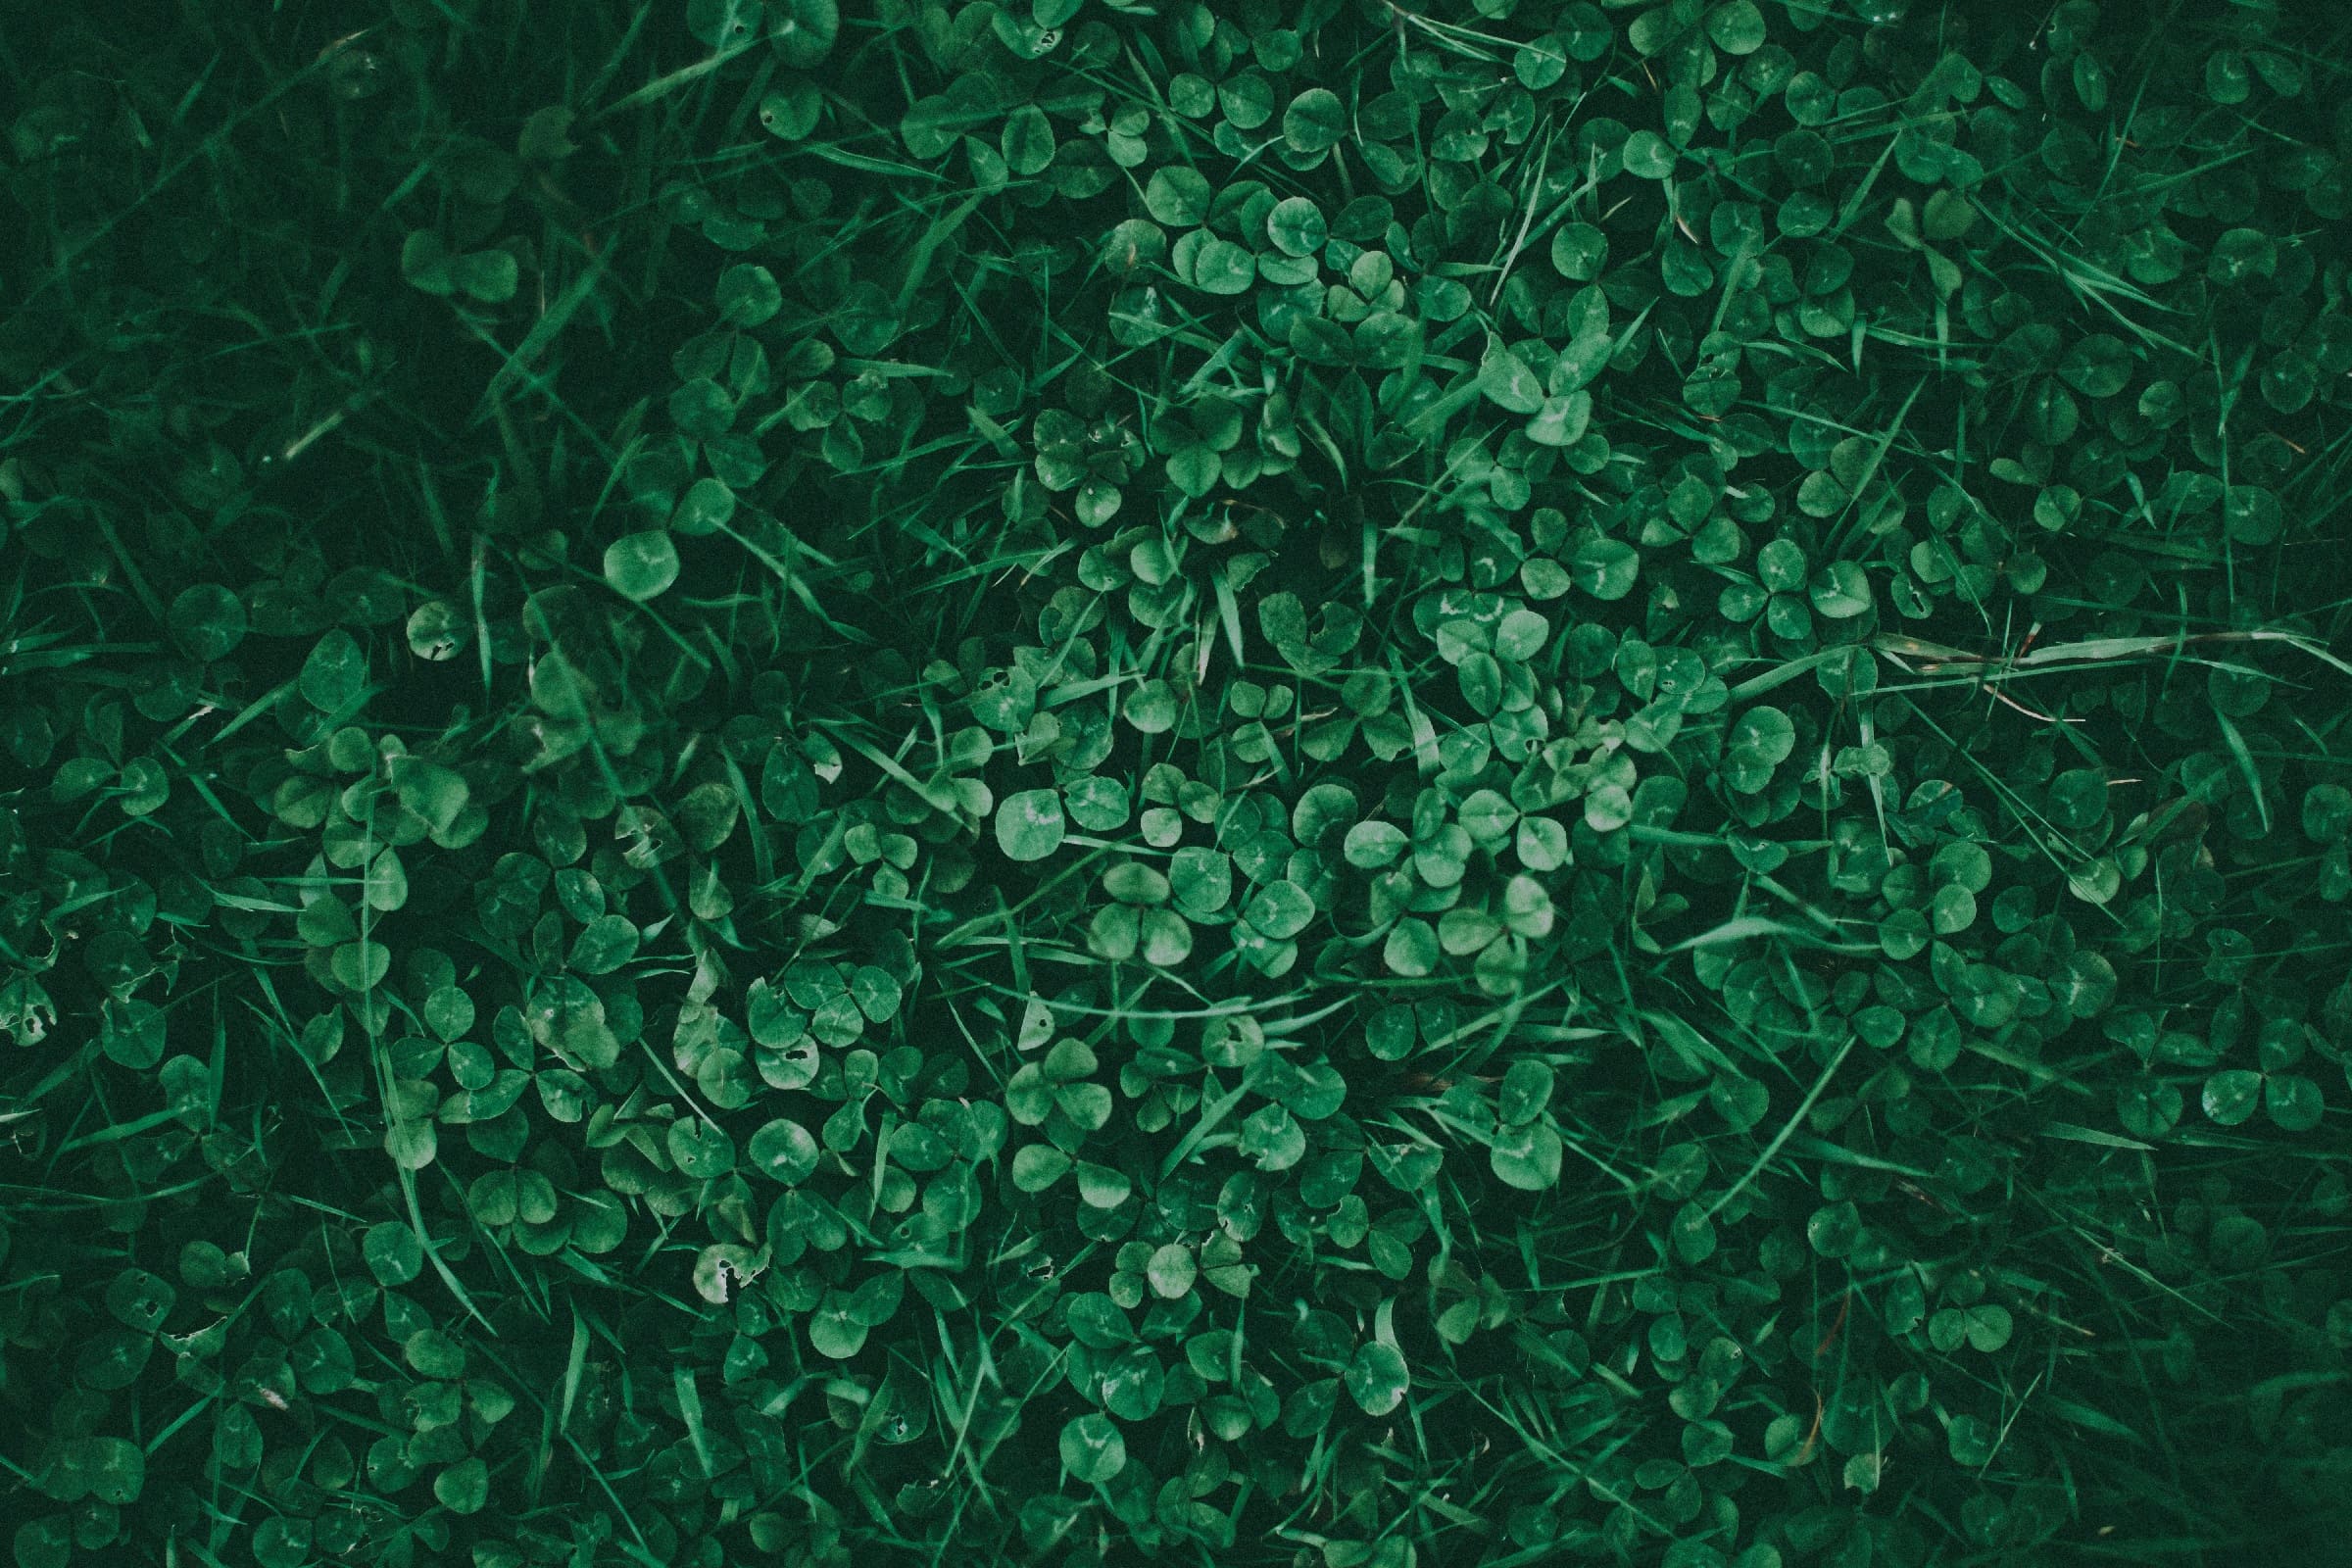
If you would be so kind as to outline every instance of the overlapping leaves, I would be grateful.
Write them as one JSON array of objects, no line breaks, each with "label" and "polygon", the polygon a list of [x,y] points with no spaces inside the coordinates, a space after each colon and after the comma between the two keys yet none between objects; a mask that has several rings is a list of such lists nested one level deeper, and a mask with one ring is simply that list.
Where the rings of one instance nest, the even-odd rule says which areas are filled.
[{"label": "overlapping leaves", "polygon": [[[232,56],[293,62],[207,134],[274,136],[252,183],[140,154],[211,101],[90,75],[71,29],[12,128],[12,193],[72,244],[17,259],[42,291],[0,348],[83,406],[11,439],[9,731],[7,1116],[42,1198],[5,1235],[24,1564],[189,1542],[261,1560],[713,1560],[743,1553],[1432,1560],[1881,1561],[2240,1538],[2284,1509],[2182,1481],[2232,1464],[2311,1512],[2352,1447],[2325,1394],[2351,1334],[2318,1241],[2347,1201],[2330,1127],[2352,1004],[2338,972],[2352,799],[2328,742],[2345,668],[2328,647],[2346,329],[2340,39],[2281,7],[2157,26],[2134,11],[1702,3],[1400,8],[697,5],[662,38],[581,18],[535,74],[498,7],[395,5],[381,34],[274,36]],[[267,331],[271,376],[193,395],[184,365],[247,364],[253,345],[130,331],[168,300]],[[259,234],[233,275],[196,181]],[[477,122],[466,74],[545,97]],[[376,226],[306,249],[271,220]]]}]

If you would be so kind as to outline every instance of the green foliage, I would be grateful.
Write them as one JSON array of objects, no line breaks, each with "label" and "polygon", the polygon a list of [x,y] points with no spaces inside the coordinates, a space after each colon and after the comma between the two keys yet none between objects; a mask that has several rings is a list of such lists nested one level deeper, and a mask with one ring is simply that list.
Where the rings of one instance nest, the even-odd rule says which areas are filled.
[{"label": "green foliage", "polygon": [[1483,0],[1441,7],[694,0],[674,9],[392,0],[367,11],[54,7],[8,33],[0,657],[0,1122],[16,1163],[0,1224],[0,1481],[16,1562],[929,1563],[1722,1564],[2333,1559],[2346,1533],[2344,1069],[2352,1056],[2352,773],[2343,757],[2352,187],[2346,19],[2325,6],[1797,0]]}]

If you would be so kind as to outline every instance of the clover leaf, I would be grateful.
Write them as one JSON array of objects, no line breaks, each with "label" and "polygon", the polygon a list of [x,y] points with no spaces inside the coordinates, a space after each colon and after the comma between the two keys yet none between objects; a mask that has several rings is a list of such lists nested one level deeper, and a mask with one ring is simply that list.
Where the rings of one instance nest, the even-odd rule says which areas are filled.
[{"label": "clover leaf", "polygon": [[1091,1413],[1072,1418],[1061,1429],[1058,1445],[1062,1466],[1070,1476],[1087,1485],[1102,1485],[1114,1479],[1127,1465],[1126,1444],[1114,1421],[1102,1414]]},{"label": "clover leaf", "polygon": [[995,832],[999,847],[1007,858],[1016,861],[1035,861],[1050,858],[1060,846],[1067,830],[1060,795],[1052,789],[1032,789],[1011,794],[999,803],[995,815]]}]

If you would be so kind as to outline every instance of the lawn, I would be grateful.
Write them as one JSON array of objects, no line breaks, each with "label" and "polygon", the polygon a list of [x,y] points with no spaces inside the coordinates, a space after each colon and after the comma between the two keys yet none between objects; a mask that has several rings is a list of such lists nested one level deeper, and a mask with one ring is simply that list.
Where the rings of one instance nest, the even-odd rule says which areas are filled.
[{"label": "lawn", "polygon": [[11,11],[0,50],[0,1526],[19,1565],[564,1565],[1866,1568],[2352,1564],[2352,12],[2329,0],[125,0]]}]

